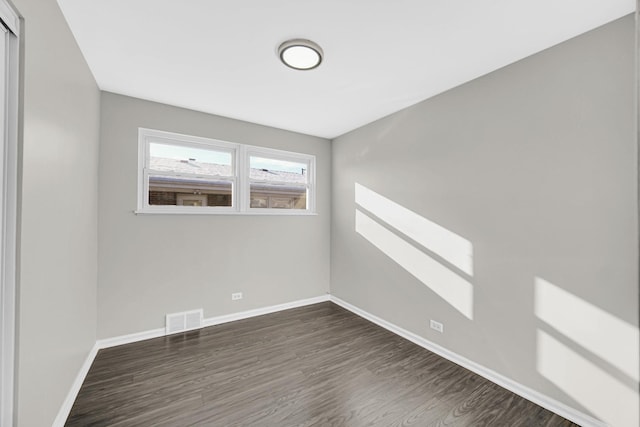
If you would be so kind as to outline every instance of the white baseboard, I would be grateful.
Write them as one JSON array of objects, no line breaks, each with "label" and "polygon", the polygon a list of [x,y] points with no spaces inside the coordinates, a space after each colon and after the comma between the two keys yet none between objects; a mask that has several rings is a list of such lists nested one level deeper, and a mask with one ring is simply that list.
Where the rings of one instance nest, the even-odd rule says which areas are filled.
[{"label": "white baseboard", "polygon": [[[229,322],[253,317],[298,307],[329,301],[329,294],[321,296],[265,307],[203,319],[203,327],[212,326]],[[165,336],[166,332],[165,327],[121,336],[119,336],[103,339],[97,341],[98,348],[101,349],[137,342],[158,337]]]},{"label": "white baseboard", "polygon": [[206,327],[249,318],[271,313],[318,303],[331,300],[329,294],[320,296],[291,302],[277,305],[260,308],[236,313],[209,318],[203,320],[203,326]]},{"label": "white baseboard", "polygon": [[127,344],[160,337],[165,335],[165,327],[135,333],[98,340],[97,343],[99,349],[109,348],[112,347]]},{"label": "white baseboard", "polygon": [[[132,343],[158,337],[165,336],[165,328],[156,329],[98,340],[88,354],[85,361],[79,371],[51,427],[63,427],[67,419],[88,372],[99,350],[120,345]],[[262,315],[285,310],[323,302],[331,300],[329,294],[320,296],[256,309],[209,318],[203,320],[203,327],[211,326]]]},{"label": "white baseboard", "polygon": [[89,352],[74,381],[65,400],[62,405],[51,427],[63,427],[68,417],[80,389],[99,349],[97,341]]},{"label": "white baseboard", "polygon": [[534,403],[584,427],[607,427],[605,423],[552,398],[534,390],[462,356],[426,339],[372,314],[332,295],[330,300],[340,306],[422,347],[477,374],[494,383]]},{"label": "white baseboard", "polygon": [[[515,381],[413,333],[357,307],[337,297],[328,294],[322,296],[220,316],[209,318],[203,320],[203,327],[211,326],[318,303],[327,301],[331,301],[344,308],[422,347],[475,373],[500,386],[518,395],[584,427],[606,427],[605,423],[525,386]],[[142,332],[98,340],[87,356],[85,361],[77,375],[61,408],[52,426],[57,427],[63,427],[70,412],[80,389],[97,353],[101,349],[145,340],[165,336],[165,327]]]}]

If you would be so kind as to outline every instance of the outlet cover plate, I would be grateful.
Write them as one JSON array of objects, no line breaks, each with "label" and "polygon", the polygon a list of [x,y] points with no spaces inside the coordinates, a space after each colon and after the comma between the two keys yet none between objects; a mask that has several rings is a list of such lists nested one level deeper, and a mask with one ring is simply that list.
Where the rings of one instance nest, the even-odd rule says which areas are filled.
[{"label": "outlet cover plate", "polygon": [[436,320],[431,319],[430,321],[430,325],[431,329],[435,330],[441,333],[443,333],[443,323],[435,321]]}]

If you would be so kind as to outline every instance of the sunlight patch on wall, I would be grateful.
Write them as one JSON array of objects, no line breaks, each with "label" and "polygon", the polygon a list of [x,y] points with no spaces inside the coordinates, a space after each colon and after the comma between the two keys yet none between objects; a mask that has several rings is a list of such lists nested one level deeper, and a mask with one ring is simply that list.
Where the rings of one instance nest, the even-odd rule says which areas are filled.
[{"label": "sunlight patch on wall", "polygon": [[543,279],[535,277],[535,313],[537,317],[581,346],[616,367],[637,382],[640,378],[640,339],[638,328],[624,321]]},{"label": "sunlight patch on wall", "polygon": [[447,261],[468,275],[473,277],[473,247],[470,241],[427,219],[358,183],[355,183],[355,199],[356,203],[389,225]]},{"label": "sunlight patch on wall", "polygon": [[639,425],[638,404],[638,393],[616,379],[599,367],[543,331],[537,330],[537,371],[598,417],[613,427],[634,426]]},{"label": "sunlight patch on wall", "polygon": [[461,313],[469,319],[473,319],[473,289],[472,284],[391,231],[386,228],[356,208],[355,215],[355,228],[357,232],[385,254],[441,297]]}]

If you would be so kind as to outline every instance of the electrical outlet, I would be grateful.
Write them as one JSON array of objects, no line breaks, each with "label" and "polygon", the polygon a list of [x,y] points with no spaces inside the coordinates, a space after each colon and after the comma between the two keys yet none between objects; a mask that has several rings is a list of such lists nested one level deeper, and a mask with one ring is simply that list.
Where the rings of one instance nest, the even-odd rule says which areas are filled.
[{"label": "electrical outlet", "polygon": [[239,300],[243,298],[243,294],[240,292],[236,293],[232,293],[232,297],[231,295],[232,300]]},{"label": "electrical outlet", "polygon": [[443,323],[438,322],[434,320],[430,320],[430,325],[431,329],[433,329],[441,333],[443,333]]}]

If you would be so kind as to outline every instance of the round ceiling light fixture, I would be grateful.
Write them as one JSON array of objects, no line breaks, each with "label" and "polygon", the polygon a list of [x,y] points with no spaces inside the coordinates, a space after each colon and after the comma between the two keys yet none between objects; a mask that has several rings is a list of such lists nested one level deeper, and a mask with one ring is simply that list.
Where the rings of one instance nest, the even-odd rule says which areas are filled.
[{"label": "round ceiling light fixture", "polygon": [[310,70],[318,67],[321,63],[323,59],[323,50],[319,45],[309,40],[303,39],[292,39],[281,44],[278,49],[278,54],[282,62],[289,67],[298,70]]}]

